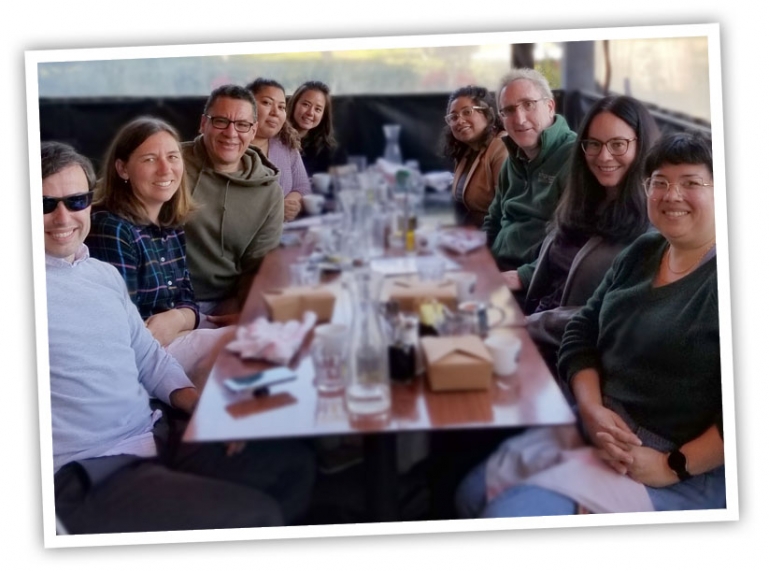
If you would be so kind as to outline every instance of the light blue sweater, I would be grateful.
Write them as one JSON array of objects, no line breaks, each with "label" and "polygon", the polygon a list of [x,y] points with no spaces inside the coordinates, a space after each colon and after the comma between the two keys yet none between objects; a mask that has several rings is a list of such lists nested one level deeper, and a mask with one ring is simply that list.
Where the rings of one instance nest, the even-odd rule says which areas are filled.
[{"label": "light blue sweater", "polygon": [[151,433],[154,422],[149,397],[156,397],[169,404],[170,393],[176,389],[193,386],[178,363],[165,352],[146,327],[128,294],[123,279],[113,266],[89,257],[87,247],[81,246],[73,263],[46,255],[46,270],[52,429],[55,471],[71,461],[102,456],[129,440],[142,440],[141,436]]}]

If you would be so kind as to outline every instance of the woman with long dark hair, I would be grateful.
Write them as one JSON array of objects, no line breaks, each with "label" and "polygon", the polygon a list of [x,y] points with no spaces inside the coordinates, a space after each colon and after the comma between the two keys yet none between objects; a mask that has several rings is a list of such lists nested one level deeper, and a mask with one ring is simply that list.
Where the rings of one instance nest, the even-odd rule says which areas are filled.
[{"label": "woman with long dark hair", "polygon": [[551,427],[534,429],[503,444],[493,456],[469,474],[457,492],[458,508],[464,516],[503,517],[575,514],[580,506],[595,513],[719,509],[726,508],[716,245],[715,192],[724,192],[714,178],[711,139],[699,133],[671,133],[660,138],[644,159],[644,186],[648,218],[657,231],[642,235],[617,257],[596,292],[567,325],[559,355],[558,372],[576,401],[582,436],[572,429],[571,439],[563,429],[558,435]]},{"label": "woman with long dark hair", "polygon": [[306,170],[310,176],[315,173],[325,172],[334,164],[340,162],[336,156],[338,144],[334,135],[332,105],[332,99],[329,87],[324,82],[312,80],[304,83],[297,88],[289,100],[287,111],[288,121],[298,133],[301,140],[302,156]]},{"label": "woman with long dark hair", "polygon": [[257,78],[245,87],[252,92],[257,103],[257,132],[251,144],[260,150],[279,170],[279,182],[284,194],[284,221],[294,220],[302,208],[302,197],[311,192],[310,182],[300,155],[301,144],[299,135],[287,120],[287,114],[285,90],[281,84],[274,80],[262,78]]},{"label": "woman with long dark hair", "polygon": [[457,223],[463,225],[469,224],[480,227],[491,203],[501,168],[508,155],[507,150],[500,137],[504,130],[499,117],[495,110],[494,96],[485,88],[477,86],[468,86],[457,89],[450,95],[445,120],[447,125],[443,133],[443,154],[454,162],[454,177],[452,185],[452,194],[455,200]]},{"label": "woman with long dark hair", "polygon": [[550,231],[535,262],[503,274],[510,288],[525,294],[523,308],[528,317],[529,330],[553,366],[563,329],[569,318],[583,305],[596,289],[615,256],[649,228],[643,184],[643,158],[660,133],[653,119],[642,103],[629,96],[608,96],[596,102],[583,120],[571,159],[569,179],[552,221]]}]

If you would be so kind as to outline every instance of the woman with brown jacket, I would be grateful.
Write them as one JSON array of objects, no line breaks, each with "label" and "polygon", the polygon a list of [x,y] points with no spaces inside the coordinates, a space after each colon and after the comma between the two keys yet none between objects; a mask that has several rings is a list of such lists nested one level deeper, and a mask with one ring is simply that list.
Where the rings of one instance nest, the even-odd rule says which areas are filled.
[{"label": "woman with brown jacket", "polygon": [[495,110],[494,96],[485,88],[476,86],[467,86],[456,90],[450,95],[445,119],[447,124],[444,134],[443,150],[445,155],[454,161],[454,179],[452,185],[452,194],[455,200],[458,224],[480,227],[493,198],[500,170],[508,155],[507,150],[500,137],[504,132],[501,122]]}]

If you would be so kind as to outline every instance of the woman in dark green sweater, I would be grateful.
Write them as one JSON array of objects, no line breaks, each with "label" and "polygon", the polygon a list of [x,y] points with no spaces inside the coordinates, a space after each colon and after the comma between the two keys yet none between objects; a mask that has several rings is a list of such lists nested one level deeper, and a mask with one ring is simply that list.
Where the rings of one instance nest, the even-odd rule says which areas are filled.
[{"label": "woman in dark green sweater", "polygon": [[[586,438],[598,449],[597,455],[618,473],[644,485],[654,510],[715,509],[725,507],[724,459],[715,242],[714,190],[710,141],[700,135],[678,133],[663,137],[651,150],[645,164],[649,219],[660,232],[642,236],[618,257],[595,294],[566,327],[559,357],[559,373],[573,392]],[[487,505],[472,487],[472,473],[459,489],[459,508],[466,514],[476,508],[484,517],[574,514],[578,504],[570,498],[547,489],[522,484],[508,488]]]}]

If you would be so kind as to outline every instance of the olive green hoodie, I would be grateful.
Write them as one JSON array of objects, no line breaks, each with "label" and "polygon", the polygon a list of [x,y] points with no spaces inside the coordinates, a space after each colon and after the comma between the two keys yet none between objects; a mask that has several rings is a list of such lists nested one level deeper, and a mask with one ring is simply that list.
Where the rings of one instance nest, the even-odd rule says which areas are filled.
[{"label": "olive green hoodie", "polygon": [[532,161],[527,160],[525,155],[509,136],[503,137],[509,156],[503,165],[495,195],[481,228],[486,231],[488,244],[500,270],[504,271],[511,270],[536,259],[546,234],[546,227],[564,190],[567,176],[569,159],[576,136],[561,115],[556,115],[553,124],[540,134],[540,152]]},{"label": "olive green hoodie", "polygon": [[186,176],[194,200],[198,207],[184,227],[187,244],[187,261],[196,298],[200,301],[218,301],[236,294],[241,276],[251,277],[257,270],[264,256],[279,245],[284,215],[282,190],[278,182],[277,168],[255,147],[249,147],[241,160],[241,170],[231,173],[216,172],[210,160],[201,135],[194,140],[182,144]]}]

